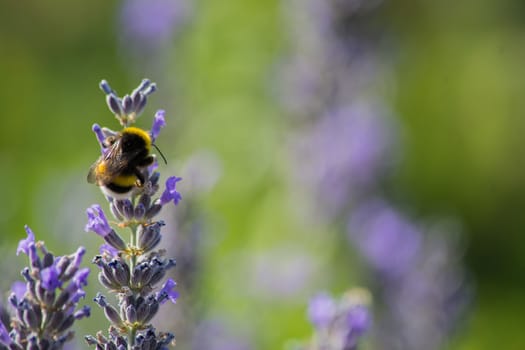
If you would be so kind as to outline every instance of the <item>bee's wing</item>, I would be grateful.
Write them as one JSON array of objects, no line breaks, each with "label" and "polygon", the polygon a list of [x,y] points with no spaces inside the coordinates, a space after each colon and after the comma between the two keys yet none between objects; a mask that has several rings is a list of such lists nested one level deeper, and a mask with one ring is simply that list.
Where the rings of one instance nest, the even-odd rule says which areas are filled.
[{"label": "bee's wing", "polygon": [[[100,184],[102,182],[109,181],[114,176],[120,173],[123,168],[121,164],[121,153],[122,153],[119,140],[118,140],[100,157],[96,162],[92,164],[88,172],[87,179],[88,183]],[[105,165],[102,167],[98,167],[102,164]]]},{"label": "bee's wing", "polygon": [[88,173],[87,178],[88,183],[92,183],[92,184],[96,182],[96,175],[95,170],[97,166],[99,163],[99,161],[93,163],[90,168]]},{"label": "bee's wing", "polygon": [[123,154],[120,139],[118,139],[111,147],[103,157],[102,157],[105,164],[105,172],[104,176],[110,178],[114,176],[118,175],[127,168],[128,164],[128,160],[124,158],[127,158]]}]

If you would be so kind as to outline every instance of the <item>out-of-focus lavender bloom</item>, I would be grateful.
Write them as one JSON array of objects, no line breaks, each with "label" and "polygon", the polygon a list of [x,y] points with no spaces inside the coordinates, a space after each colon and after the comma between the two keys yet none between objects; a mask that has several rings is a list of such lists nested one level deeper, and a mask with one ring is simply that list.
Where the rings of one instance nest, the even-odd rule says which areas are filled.
[{"label": "out-of-focus lavender bloom", "polygon": [[377,323],[376,333],[378,346],[401,350],[438,349],[446,342],[448,336],[457,323],[468,302],[468,291],[465,280],[465,276],[458,261],[459,253],[452,236],[446,236],[442,230],[435,230],[428,232],[421,226],[413,224],[404,216],[383,201],[377,200],[365,204],[356,211],[349,221],[349,237],[371,267],[380,287],[382,301],[385,306]]},{"label": "out-of-focus lavender bloom", "polygon": [[406,272],[414,266],[420,253],[420,249],[422,237],[419,229],[399,212],[380,200],[369,200],[354,209],[349,222],[349,233],[353,244],[358,247],[360,253],[364,255],[370,265],[385,276],[396,278]]},{"label": "out-of-focus lavender bloom", "polygon": [[347,5],[355,1],[337,0],[287,0],[285,4],[286,15],[289,19],[288,25],[291,36],[292,51],[283,71],[283,89],[281,95],[285,106],[297,117],[304,119],[318,118],[325,110],[350,103],[370,96],[372,91],[382,88],[390,79],[383,63],[379,60],[378,49],[374,44],[374,37],[367,28],[367,24],[362,17],[369,10],[364,7],[374,8],[382,1],[366,1],[374,6],[355,7]]},{"label": "out-of-focus lavender bloom", "polygon": [[299,161],[292,162],[294,181],[310,191],[317,208],[322,208],[325,218],[350,218],[349,233],[352,242],[367,262],[377,280],[373,290],[378,296],[379,311],[374,326],[374,344],[380,349],[436,349],[443,345],[465,305],[465,285],[458,252],[450,238],[442,232],[429,234],[422,226],[414,223],[400,211],[376,198],[383,193],[381,186],[390,165],[388,160],[395,158],[398,132],[395,123],[385,118],[390,116],[389,109],[380,94],[388,91],[390,64],[382,60],[382,43],[388,35],[373,24],[374,10],[382,1],[341,0],[291,0],[286,2],[292,34],[292,54],[283,75],[285,91],[281,94],[285,105],[294,117],[303,121],[302,131],[295,135],[291,158]]},{"label": "out-of-focus lavender bloom", "polygon": [[[118,307],[112,306],[100,292],[94,300],[103,310],[106,317],[111,323],[107,338],[100,332],[96,336],[86,336],[85,339],[89,345],[99,348],[117,349],[126,348],[138,350],[163,350],[174,340],[173,334],[157,332],[150,322],[165,302],[171,300],[174,304],[179,294],[175,291],[175,282],[169,278],[156,293],[155,290],[166,276],[168,270],[175,266],[175,259],[165,258],[165,250],[155,250],[162,238],[161,229],[164,225],[163,220],[154,220],[163,207],[170,202],[178,203],[182,198],[175,185],[181,178],[169,177],[166,182],[166,189],[161,196],[156,198],[159,186],[160,173],[156,171],[156,167],[143,168],[144,183],[131,191],[127,197],[117,199],[106,196],[112,214],[118,222],[118,226],[130,228],[132,232],[130,240],[127,244],[110,225],[100,205],[93,205],[87,211],[88,218],[87,231],[92,231],[104,238],[105,242],[101,247],[101,255],[96,256],[93,261],[100,269],[98,277],[101,284],[118,297]],[[145,78],[132,93],[119,98],[106,81],[102,81],[100,85],[105,94],[108,106],[123,126],[127,127],[134,123],[146,104],[147,98],[155,89],[156,85]],[[109,128],[94,128],[97,139],[104,149],[110,147],[106,139],[115,135]],[[150,134],[153,140],[159,135],[160,128],[165,124],[164,111],[158,111]]]},{"label": "out-of-focus lavender bloom", "polygon": [[17,253],[23,252],[28,256],[30,264],[21,271],[26,283],[18,282],[13,284],[9,302],[14,311],[13,315],[8,316],[2,306],[0,329],[0,349],[62,349],[65,343],[73,338],[74,332],[70,329],[75,321],[89,316],[89,307],[85,306],[77,310],[79,300],[84,297],[85,293],[82,288],[87,284],[88,269],[81,269],[80,264],[85,251],[83,247],[79,248],[76,253],[66,256],[55,256],[46,249],[44,242],[36,242],[34,234],[26,225],[27,238],[20,241]]},{"label": "out-of-focus lavender bloom", "polygon": [[311,298],[308,308],[308,315],[311,323],[317,328],[324,328],[328,327],[336,312],[336,303],[334,299],[326,293],[321,293]]},{"label": "out-of-focus lavender bloom", "polygon": [[172,40],[176,31],[185,21],[189,14],[190,4],[187,0],[128,0],[123,2],[119,25],[122,32],[124,46],[139,53],[149,52],[157,50],[166,45]]},{"label": "out-of-focus lavender bloom", "polygon": [[392,149],[395,145],[393,133],[394,128],[380,108],[369,103],[361,102],[326,112],[319,120],[306,127],[306,131],[296,136],[292,149],[296,151],[292,158],[294,175],[300,180],[301,188],[306,188],[312,191],[318,203],[317,207],[330,217],[337,216],[352,203],[374,188],[391,165]]},{"label": "out-of-focus lavender bloom", "polygon": [[324,292],[312,298],[308,309],[309,317],[315,328],[314,336],[308,345],[303,348],[307,350],[353,350],[357,349],[359,339],[370,329],[372,322],[371,316],[368,306],[370,297],[366,291],[357,289],[353,289],[345,293],[340,300],[336,300]]}]

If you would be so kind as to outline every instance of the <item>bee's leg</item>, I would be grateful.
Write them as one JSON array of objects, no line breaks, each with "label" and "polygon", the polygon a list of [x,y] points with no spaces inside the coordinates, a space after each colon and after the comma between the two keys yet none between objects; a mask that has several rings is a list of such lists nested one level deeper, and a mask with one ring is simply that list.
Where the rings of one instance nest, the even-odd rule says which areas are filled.
[{"label": "bee's leg", "polygon": [[144,174],[139,168],[135,168],[134,174],[137,178],[136,184],[138,187],[142,187],[146,180]]}]

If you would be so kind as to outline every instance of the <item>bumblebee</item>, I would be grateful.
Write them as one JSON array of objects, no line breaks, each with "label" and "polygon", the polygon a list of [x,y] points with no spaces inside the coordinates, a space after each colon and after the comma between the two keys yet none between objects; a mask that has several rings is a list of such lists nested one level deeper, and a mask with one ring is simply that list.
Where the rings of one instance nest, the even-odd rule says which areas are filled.
[{"label": "bumblebee", "polygon": [[87,182],[96,184],[100,187],[105,195],[118,199],[128,198],[136,189],[142,187],[146,180],[145,168],[155,163],[155,155],[150,154],[152,145],[154,145],[148,132],[136,127],[126,127],[116,135],[107,137],[103,145],[107,150],[90,168],[87,178]]}]

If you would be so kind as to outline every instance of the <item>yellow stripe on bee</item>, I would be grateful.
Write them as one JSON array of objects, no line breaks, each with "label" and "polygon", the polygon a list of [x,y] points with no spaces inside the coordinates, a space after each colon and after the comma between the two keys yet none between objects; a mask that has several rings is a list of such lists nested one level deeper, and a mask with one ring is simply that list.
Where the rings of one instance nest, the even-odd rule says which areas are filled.
[{"label": "yellow stripe on bee", "polygon": [[95,173],[96,172],[98,174],[104,174],[106,170],[106,166],[105,162],[102,161],[97,165]]},{"label": "yellow stripe on bee", "polygon": [[119,186],[124,187],[133,186],[136,184],[137,178],[135,175],[119,175],[115,177],[114,177],[111,182],[116,185]]},{"label": "yellow stripe on bee", "polygon": [[148,132],[147,132],[142,129],[135,127],[128,127],[123,129],[122,133],[126,133],[133,134],[137,135],[145,141],[145,146],[148,151],[148,153],[151,149],[151,138]]}]

